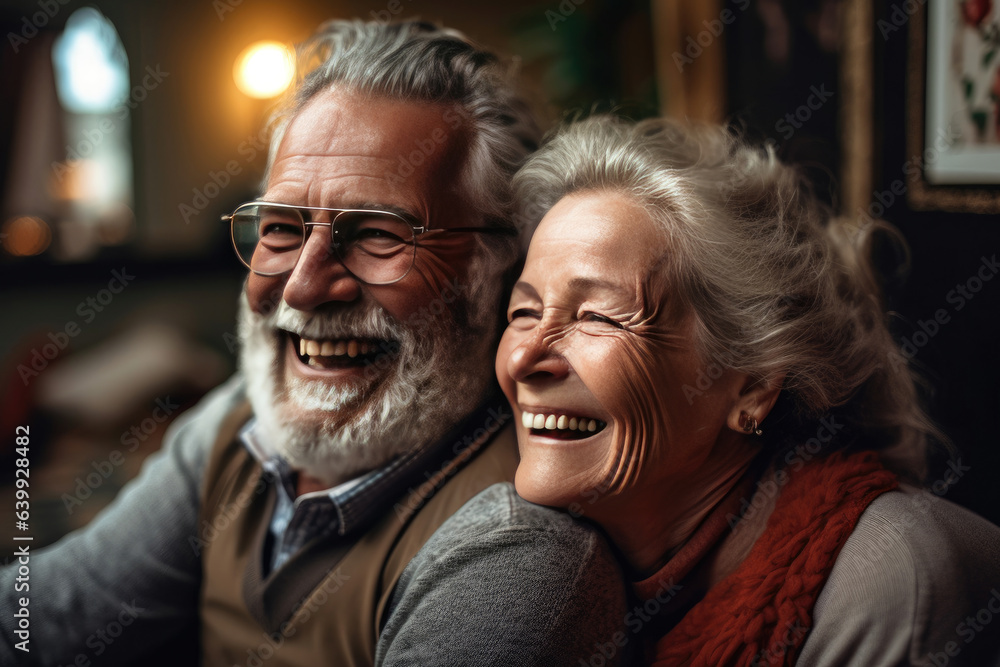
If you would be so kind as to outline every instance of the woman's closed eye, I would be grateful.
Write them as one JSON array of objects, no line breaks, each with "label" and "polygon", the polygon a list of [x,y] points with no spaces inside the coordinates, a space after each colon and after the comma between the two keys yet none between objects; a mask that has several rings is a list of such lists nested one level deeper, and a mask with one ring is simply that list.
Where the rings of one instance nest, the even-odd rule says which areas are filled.
[{"label": "woman's closed eye", "polygon": [[540,314],[538,311],[527,308],[517,308],[512,311],[509,316],[509,322],[522,318],[540,319]]},{"label": "woman's closed eye", "polygon": [[606,324],[619,329],[623,329],[624,327],[621,323],[607,316],[593,312],[586,312],[581,315],[581,320],[603,324]]}]

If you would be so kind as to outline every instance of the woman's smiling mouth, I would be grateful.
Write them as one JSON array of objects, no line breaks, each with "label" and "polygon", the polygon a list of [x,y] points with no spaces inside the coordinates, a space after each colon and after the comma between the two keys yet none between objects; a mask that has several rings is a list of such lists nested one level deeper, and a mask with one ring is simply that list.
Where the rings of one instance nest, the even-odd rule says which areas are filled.
[{"label": "woman's smiling mouth", "polygon": [[587,438],[602,431],[607,425],[604,421],[584,416],[573,416],[558,412],[551,413],[522,411],[522,426],[529,429],[532,435],[537,435],[567,440]]}]

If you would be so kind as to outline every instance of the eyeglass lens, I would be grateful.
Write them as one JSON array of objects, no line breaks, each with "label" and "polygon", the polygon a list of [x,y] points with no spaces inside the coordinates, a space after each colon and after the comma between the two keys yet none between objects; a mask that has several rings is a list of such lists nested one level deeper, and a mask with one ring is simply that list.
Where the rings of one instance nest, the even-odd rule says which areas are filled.
[{"label": "eyeglass lens", "polygon": [[[332,216],[333,223],[332,232],[325,228],[314,231],[329,238],[329,249],[355,277],[370,284],[386,284],[402,279],[413,265],[416,247],[412,225],[396,214],[367,211],[337,212],[321,212]],[[293,271],[303,246],[315,228],[311,222],[304,222],[300,209],[253,204],[239,208],[233,215],[232,226],[234,244],[241,259],[256,273],[262,275],[278,275]]]}]

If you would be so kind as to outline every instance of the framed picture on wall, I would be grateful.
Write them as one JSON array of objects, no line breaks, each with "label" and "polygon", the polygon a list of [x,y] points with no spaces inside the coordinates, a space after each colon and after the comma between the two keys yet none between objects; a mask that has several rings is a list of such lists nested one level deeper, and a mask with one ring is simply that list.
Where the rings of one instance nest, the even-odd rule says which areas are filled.
[{"label": "framed picture on wall", "polygon": [[1000,212],[1000,8],[990,0],[928,0],[925,6],[915,13],[910,21],[907,93],[907,153],[919,157],[920,170],[909,174],[908,201],[913,208],[976,212]]}]

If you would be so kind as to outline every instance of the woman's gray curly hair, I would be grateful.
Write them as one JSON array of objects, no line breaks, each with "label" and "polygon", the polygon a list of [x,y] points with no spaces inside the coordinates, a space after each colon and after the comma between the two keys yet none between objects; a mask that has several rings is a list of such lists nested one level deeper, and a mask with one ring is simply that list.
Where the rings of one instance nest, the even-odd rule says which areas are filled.
[{"label": "woman's gray curly hair", "polygon": [[915,377],[889,332],[878,281],[870,260],[872,231],[893,229],[881,222],[857,230],[831,217],[796,170],[780,162],[770,148],[754,147],[726,127],[685,124],[658,118],[632,123],[609,116],[596,116],[561,127],[515,176],[514,186],[527,221],[536,222],[561,198],[576,191],[607,190],[625,194],[641,205],[664,231],[670,251],[654,269],[695,317],[697,347],[708,368],[714,363],[766,380],[784,376],[782,396],[767,420],[765,439],[781,453],[817,437],[818,420],[826,416],[841,426],[829,449],[851,446],[880,449],[888,465],[914,480],[923,477],[928,442],[948,442],[920,407]]}]

